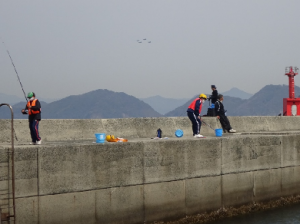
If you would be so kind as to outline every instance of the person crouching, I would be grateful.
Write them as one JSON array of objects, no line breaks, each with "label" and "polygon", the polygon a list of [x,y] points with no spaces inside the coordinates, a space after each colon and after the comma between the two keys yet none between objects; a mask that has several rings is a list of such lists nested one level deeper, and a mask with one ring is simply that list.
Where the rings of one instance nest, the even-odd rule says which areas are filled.
[{"label": "person crouching", "polygon": [[205,136],[201,135],[200,136],[201,123],[201,119],[200,115],[203,103],[207,100],[207,96],[204,94],[200,94],[199,97],[194,100],[193,101],[189,106],[187,110],[187,115],[191,121],[192,123],[193,136],[197,138],[202,138]]}]

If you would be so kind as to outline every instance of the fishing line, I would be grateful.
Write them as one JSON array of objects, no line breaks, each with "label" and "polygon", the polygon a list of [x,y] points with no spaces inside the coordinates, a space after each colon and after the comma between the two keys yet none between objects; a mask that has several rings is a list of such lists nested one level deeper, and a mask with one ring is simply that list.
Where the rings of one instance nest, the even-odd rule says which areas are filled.
[{"label": "fishing line", "polygon": [[28,102],[24,89],[22,84],[18,73],[16,67],[10,54],[6,45],[2,39],[0,36],[0,38],[1,40],[6,49],[6,51],[10,59],[13,66],[19,82],[23,92],[26,102]]},{"label": "fishing line", "polygon": [[[15,66],[11,56],[6,45],[2,39],[0,36],[0,38],[1,40],[6,49],[6,51],[9,57],[14,68],[16,75],[17,73],[18,80],[21,86],[24,96],[26,100],[26,102],[28,102],[28,98],[27,100],[26,95],[22,84],[20,80],[20,78],[18,74],[17,70]],[[18,140],[14,127],[13,129],[15,136],[16,140],[18,141]]]}]

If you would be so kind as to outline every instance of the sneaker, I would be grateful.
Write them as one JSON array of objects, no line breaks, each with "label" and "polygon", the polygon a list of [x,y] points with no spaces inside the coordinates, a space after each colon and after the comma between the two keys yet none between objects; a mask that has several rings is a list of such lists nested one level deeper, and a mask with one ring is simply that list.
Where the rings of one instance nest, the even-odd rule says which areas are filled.
[{"label": "sneaker", "polygon": [[193,136],[196,138],[203,138],[205,136],[198,134]]},{"label": "sneaker", "polygon": [[28,144],[33,145],[37,144],[35,143],[37,142],[31,142]]},{"label": "sneaker", "polygon": [[41,144],[42,140],[38,141],[37,140],[36,144],[39,145]]},{"label": "sneaker", "polygon": [[231,129],[227,132],[232,133],[236,133],[236,130],[232,129]]}]

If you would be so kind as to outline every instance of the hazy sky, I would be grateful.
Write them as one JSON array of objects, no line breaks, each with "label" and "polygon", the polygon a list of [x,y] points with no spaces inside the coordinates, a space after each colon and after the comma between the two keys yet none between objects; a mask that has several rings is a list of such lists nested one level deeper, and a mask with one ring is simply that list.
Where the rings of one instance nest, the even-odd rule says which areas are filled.
[{"label": "hazy sky", "polygon": [[[300,0],[146,0],[99,0],[95,1],[71,0],[13,0],[0,0],[0,37],[5,43],[0,45],[0,92],[23,97],[22,91],[6,51],[7,46],[14,61],[22,83],[26,92],[33,91],[39,96],[50,98],[58,98],[85,93],[97,89],[106,89],[118,92],[124,92],[139,98],[157,95],[173,98],[188,98],[202,92],[210,93],[210,84],[215,84],[221,93],[235,87],[250,93],[255,93],[267,84],[288,84],[288,78],[284,75],[286,66],[300,66]],[[300,86],[300,75],[295,77],[295,84]],[[144,41],[138,44],[137,40]]]}]

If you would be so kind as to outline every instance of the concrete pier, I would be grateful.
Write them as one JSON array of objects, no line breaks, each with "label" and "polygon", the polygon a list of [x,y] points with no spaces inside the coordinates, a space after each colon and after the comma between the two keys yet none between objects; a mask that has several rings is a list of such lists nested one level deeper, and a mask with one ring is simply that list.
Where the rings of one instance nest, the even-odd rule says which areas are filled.
[{"label": "concrete pier", "polygon": [[[215,137],[214,131],[207,127],[202,127],[201,134],[208,136],[204,139],[193,139],[190,121],[186,118],[142,118],[79,120],[42,120],[40,124],[40,133],[43,140],[43,145],[28,145],[30,138],[27,120],[15,120],[15,129],[18,140],[15,145],[16,193],[16,207],[17,223],[55,224],[100,223],[149,223],[154,221],[176,219],[203,212],[217,210],[224,206],[237,206],[249,203],[265,201],[287,196],[300,194],[300,117],[230,117],[231,125],[240,133],[234,134],[225,134],[221,137]],[[0,154],[10,147],[10,120],[0,120]],[[128,143],[113,143],[95,144],[94,133],[102,132],[129,139]],[[202,118],[214,128],[221,128],[215,118]],[[166,139],[154,140],[157,128],[161,128]],[[175,138],[174,131],[180,128],[185,132],[183,138]],[[0,171],[0,188],[8,181],[3,172]],[[6,163],[4,158],[0,163]]]}]

